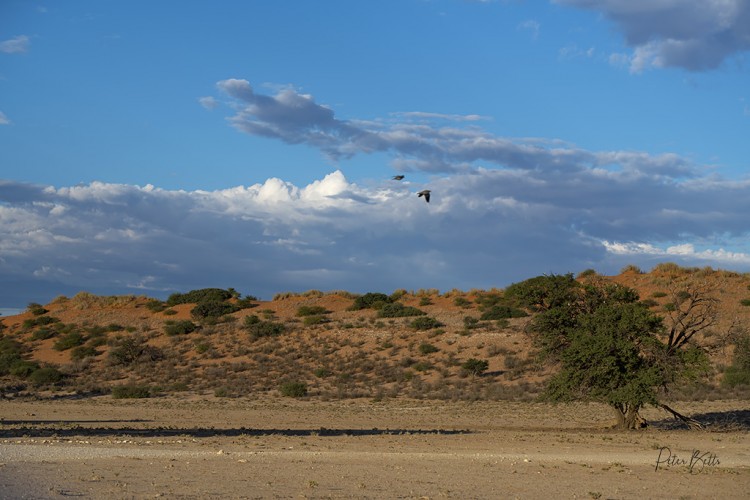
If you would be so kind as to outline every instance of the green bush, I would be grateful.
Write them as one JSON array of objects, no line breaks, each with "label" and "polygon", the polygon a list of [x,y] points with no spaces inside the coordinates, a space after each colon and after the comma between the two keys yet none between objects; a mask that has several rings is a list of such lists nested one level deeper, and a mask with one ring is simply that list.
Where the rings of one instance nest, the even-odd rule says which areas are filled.
[{"label": "green bush", "polygon": [[310,316],[305,316],[303,319],[303,324],[306,326],[312,326],[325,323],[329,321],[325,316],[319,315],[314,315]]},{"label": "green bush", "polygon": [[216,318],[235,312],[239,309],[234,305],[228,302],[212,301],[204,301],[199,303],[193,308],[191,310],[191,314],[195,319]]},{"label": "green bush", "polygon": [[9,374],[13,366],[18,362],[22,361],[23,346],[18,342],[10,338],[0,336],[0,376]]},{"label": "green bush", "polygon": [[303,305],[298,308],[297,312],[297,316],[301,317],[310,316],[317,316],[330,313],[325,307],[321,306],[311,306]]},{"label": "green bush", "polygon": [[39,369],[38,363],[32,361],[20,359],[10,367],[9,373],[14,376],[22,378],[26,378],[30,376],[33,372]]},{"label": "green bush", "polygon": [[162,352],[156,347],[148,345],[142,337],[138,336],[134,336],[121,339],[115,342],[112,348],[109,352],[109,360],[112,365],[130,365],[139,361],[155,361],[163,357]]},{"label": "green bush", "polygon": [[472,302],[465,298],[460,296],[458,296],[454,298],[454,305],[455,305],[462,308],[466,308],[471,306]]},{"label": "green bush", "polygon": [[113,398],[117,399],[136,398],[147,398],[151,397],[151,388],[144,385],[120,385],[112,388],[111,394]]},{"label": "green bush", "polygon": [[47,313],[49,311],[46,309],[40,304],[32,302],[33,303],[29,303],[27,307],[27,311],[31,312],[34,316],[40,316]]},{"label": "green bush", "polygon": [[481,320],[492,320],[512,318],[526,317],[527,313],[519,309],[505,305],[494,305],[482,313],[480,317]]},{"label": "green bush", "polygon": [[195,290],[183,294],[179,293],[175,293],[169,296],[166,302],[168,306],[174,306],[179,304],[209,302],[223,302],[233,297],[232,293],[226,290],[215,288],[206,288]]},{"label": "green bush", "polygon": [[197,330],[197,326],[192,321],[188,320],[182,320],[174,321],[170,320],[165,322],[164,331],[166,335],[171,336],[188,334],[193,332]]},{"label": "green bush", "polygon": [[405,306],[400,303],[389,303],[383,305],[378,312],[378,317],[385,318],[408,317],[427,315],[425,312],[417,308],[410,306]]},{"label": "green bush", "polygon": [[74,348],[71,352],[71,359],[78,360],[83,359],[87,357],[93,357],[98,355],[99,353],[94,347],[88,345],[84,346],[79,346]]},{"label": "green bush", "polygon": [[425,316],[414,319],[409,325],[410,327],[419,330],[427,330],[444,326],[441,322],[431,317]]},{"label": "green bush", "polygon": [[44,327],[36,330],[32,333],[31,340],[45,340],[51,338],[56,335],[57,335],[57,331],[49,328]]},{"label": "green bush", "polygon": [[247,316],[246,318],[244,326],[249,333],[252,339],[257,339],[263,337],[270,337],[277,336],[285,332],[286,328],[284,324],[276,322],[263,320],[258,319],[256,315]]},{"label": "green bush", "polygon": [[52,345],[55,350],[61,351],[73,348],[74,347],[82,345],[85,341],[84,336],[80,332],[76,331],[72,331],[59,339]]},{"label": "green bush", "polygon": [[440,349],[433,345],[428,343],[423,343],[419,346],[419,350],[421,354],[425,355],[437,352],[439,352]]},{"label": "green bush", "polygon": [[34,371],[29,375],[28,380],[35,386],[40,386],[53,385],[60,382],[63,377],[61,372],[57,369],[53,367],[43,367]]},{"label": "green bush", "polygon": [[150,299],[146,304],[146,308],[152,312],[157,313],[163,311],[167,308],[166,304],[162,301],[155,299]]},{"label": "green bush", "polygon": [[741,299],[740,302],[741,305],[744,306],[750,306],[750,299]]},{"label": "green bush", "polygon": [[484,360],[480,360],[475,358],[471,358],[462,363],[461,368],[474,376],[480,375],[488,369],[489,365],[488,361]]},{"label": "green bush", "polygon": [[331,376],[332,374],[331,370],[328,369],[324,367],[320,367],[322,368],[319,368],[314,371],[314,375],[319,378],[323,378]]},{"label": "green bush", "polygon": [[297,398],[306,396],[308,392],[307,385],[303,382],[290,381],[288,382],[282,383],[279,390],[283,396],[289,397],[293,397]]},{"label": "green bush", "polygon": [[352,310],[358,310],[370,308],[377,309],[381,308],[382,306],[393,302],[392,298],[382,293],[369,292],[363,295],[356,297],[353,304],[349,309]]}]

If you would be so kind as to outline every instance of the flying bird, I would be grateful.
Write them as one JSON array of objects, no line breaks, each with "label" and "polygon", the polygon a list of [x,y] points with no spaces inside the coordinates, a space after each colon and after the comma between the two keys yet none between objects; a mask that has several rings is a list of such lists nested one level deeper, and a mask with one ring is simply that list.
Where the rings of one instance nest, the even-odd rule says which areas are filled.
[{"label": "flying bird", "polygon": [[404,179],[405,175],[396,175],[391,178],[394,180],[395,180],[399,181]]},{"label": "flying bird", "polygon": [[431,191],[429,190],[424,190],[417,193],[418,197],[420,197],[424,196],[426,202],[429,203],[430,199],[430,195]]}]

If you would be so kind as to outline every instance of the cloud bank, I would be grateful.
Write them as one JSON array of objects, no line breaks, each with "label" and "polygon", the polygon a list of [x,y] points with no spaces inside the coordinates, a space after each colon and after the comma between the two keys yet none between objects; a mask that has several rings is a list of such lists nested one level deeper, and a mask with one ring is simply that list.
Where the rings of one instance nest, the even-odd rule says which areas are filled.
[{"label": "cloud bank", "polygon": [[750,3],[746,0],[553,0],[557,3],[600,12],[603,16],[612,21],[623,34],[627,45],[633,49],[633,53],[627,57],[632,72],[639,72],[651,68],[675,67],[693,71],[703,71],[715,69],[731,56],[750,50]]},{"label": "cloud bank", "polygon": [[242,292],[267,298],[284,291],[344,289],[357,292],[428,288],[453,289],[501,287],[520,280],[548,272],[577,272],[590,268],[610,275],[630,263],[647,268],[659,261],[750,271],[750,254],[741,245],[747,241],[750,182],[697,177],[681,181],[652,171],[653,158],[645,157],[643,170],[634,165],[620,172],[583,166],[563,171],[553,164],[536,168],[478,169],[433,180],[429,185],[434,196],[428,205],[414,193],[424,187],[387,180],[367,187],[352,183],[338,170],[301,188],[274,177],[256,185],[212,191],[171,191],[154,187],[99,183],[69,187],[40,186],[13,182],[0,183],[0,276],[5,284],[0,299],[5,307],[20,307],[82,290],[108,294],[133,293],[165,298],[169,293],[210,286],[233,287]]}]

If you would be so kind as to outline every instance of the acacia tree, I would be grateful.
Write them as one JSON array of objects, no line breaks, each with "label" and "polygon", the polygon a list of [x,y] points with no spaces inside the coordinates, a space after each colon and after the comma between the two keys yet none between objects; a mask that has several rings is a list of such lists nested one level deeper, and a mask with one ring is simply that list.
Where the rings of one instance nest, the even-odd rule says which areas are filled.
[{"label": "acacia tree", "polygon": [[684,286],[681,293],[675,289],[675,296],[680,298],[671,309],[668,321],[657,315],[641,302],[635,290],[597,278],[580,283],[568,274],[536,277],[510,286],[506,291],[506,296],[537,314],[530,321],[528,330],[539,348],[542,359],[559,367],[546,388],[543,396],[553,401],[589,400],[606,403],[614,409],[618,427],[632,429],[644,427],[646,423],[639,413],[644,404],[658,406],[693,426],[698,424],[670,408],[659,399],[669,385],[682,378],[696,376],[707,363],[706,355],[693,341],[696,334],[714,323],[715,317],[715,302],[710,299],[707,288]]}]

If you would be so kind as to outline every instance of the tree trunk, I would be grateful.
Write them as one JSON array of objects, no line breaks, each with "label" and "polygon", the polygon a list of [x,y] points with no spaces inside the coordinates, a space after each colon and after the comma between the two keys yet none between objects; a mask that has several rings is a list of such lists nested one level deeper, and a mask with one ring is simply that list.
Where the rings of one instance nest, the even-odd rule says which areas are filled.
[{"label": "tree trunk", "polygon": [[628,404],[616,404],[611,406],[613,406],[617,420],[615,427],[616,429],[631,430],[642,429],[648,426],[647,422],[639,415],[640,405]]}]

